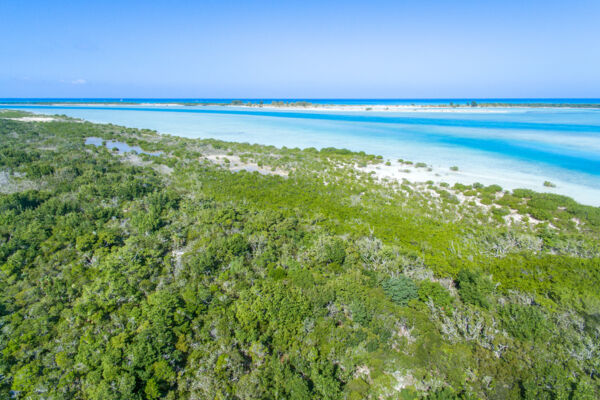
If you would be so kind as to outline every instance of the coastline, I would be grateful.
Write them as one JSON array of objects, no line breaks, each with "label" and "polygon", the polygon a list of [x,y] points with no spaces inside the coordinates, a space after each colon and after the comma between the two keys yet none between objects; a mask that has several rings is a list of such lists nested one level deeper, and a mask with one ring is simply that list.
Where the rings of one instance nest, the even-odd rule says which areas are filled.
[{"label": "coastline", "polygon": [[600,110],[600,103],[555,103],[533,102],[514,103],[504,102],[488,102],[456,103],[450,102],[446,103],[416,104],[374,104],[366,102],[362,104],[314,103],[304,101],[250,102],[239,101],[219,102],[189,102],[171,101],[159,102],[137,101],[111,101],[83,102],[67,100],[63,101],[47,101],[0,102],[0,107],[6,106],[10,107],[21,106],[41,106],[58,107],[65,106],[82,108],[103,106],[120,107],[136,106],[151,108],[196,108],[217,107],[252,110],[284,111],[331,112],[372,112],[376,113],[427,112],[454,113],[500,113],[538,109],[591,110]]},{"label": "coastline", "polygon": [[[379,162],[363,165],[353,165],[355,171],[369,175],[379,182],[392,181],[401,183],[405,181],[415,184],[425,184],[430,182],[438,186],[470,185],[474,184],[499,185],[505,190],[512,190],[522,188],[533,190],[539,193],[547,193],[571,197],[579,203],[596,207],[600,207],[600,188],[564,179],[559,179],[542,174],[538,171],[522,172],[515,172],[507,175],[503,169],[492,169],[484,163],[473,159],[468,163],[456,161],[457,170],[443,162],[429,161],[425,164],[423,159],[402,160],[379,156]],[[245,162],[239,159],[231,159],[232,163],[225,163],[221,160],[228,157],[226,153],[218,151],[206,159],[214,164],[218,164],[234,172],[245,170],[250,172],[257,171],[263,174],[273,174],[269,166],[264,167],[252,162]],[[63,120],[62,116],[39,114],[35,113],[17,117],[4,117],[8,119],[25,122],[34,122],[43,123]],[[544,185],[545,180],[551,182],[555,187],[549,187]],[[277,170],[276,175],[288,175],[285,171]],[[84,121],[68,118],[69,121]],[[165,131],[161,135],[170,136]],[[474,164],[482,165],[474,169]],[[242,143],[238,140],[230,143]],[[284,147],[279,146],[280,151]]]},{"label": "coastline", "polygon": [[[456,170],[439,166],[424,165],[410,161],[386,160],[380,159],[382,161],[365,165],[354,164],[350,166],[354,171],[368,175],[380,183],[393,182],[400,184],[407,182],[416,187],[432,185],[436,187],[453,187],[457,185],[473,185],[482,184],[486,186],[497,185],[504,191],[512,191],[516,189],[525,189],[532,190],[538,193],[545,193],[569,197],[581,204],[600,208],[600,189],[565,181],[552,181],[552,187],[544,186],[545,177],[532,174],[521,174],[517,176],[506,177],[499,174],[492,174],[490,170],[479,172]],[[210,162],[233,172],[244,170],[248,172],[258,172],[264,175],[274,175],[287,176],[289,171],[278,169],[273,170],[268,166],[260,166],[256,163],[242,160],[239,156],[218,151],[205,157]]]}]

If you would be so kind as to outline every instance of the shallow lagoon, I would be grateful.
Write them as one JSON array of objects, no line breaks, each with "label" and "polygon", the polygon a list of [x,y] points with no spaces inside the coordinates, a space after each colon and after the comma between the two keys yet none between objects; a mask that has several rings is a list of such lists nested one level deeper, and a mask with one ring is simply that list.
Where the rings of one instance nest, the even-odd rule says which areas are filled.
[{"label": "shallow lagoon", "polygon": [[101,138],[95,137],[88,137],[85,141],[85,145],[106,146],[110,151],[115,149],[120,153],[124,153],[131,152],[139,154],[144,154],[154,156],[158,156],[162,154],[162,152],[148,152],[144,151],[141,147],[137,146],[131,146],[125,143],[117,141],[110,140],[106,141]]},{"label": "shallow lagoon", "polygon": [[[381,155],[392,160],[400,158],[430,164],[438,175],[434,180],[467,183],[480,182],[486,184],[496,183],[506,188],[524,187],[568,195],[585,204],[600,205],[600,109],[539,109],[527,108],[458,110],[454,111],[350,112],[273,110],[226,107],[92,106],[35,106],[10,107],[47,114],[62,114],[98,122],[153,129],[163,133],[195,138],[214,138],[223,140],[293,147],[337,147]],[[556,188],[543,187],[544,180],[556,183]],[[450,172],[449,167],[455,165],[459,167],[459,172]]]}]

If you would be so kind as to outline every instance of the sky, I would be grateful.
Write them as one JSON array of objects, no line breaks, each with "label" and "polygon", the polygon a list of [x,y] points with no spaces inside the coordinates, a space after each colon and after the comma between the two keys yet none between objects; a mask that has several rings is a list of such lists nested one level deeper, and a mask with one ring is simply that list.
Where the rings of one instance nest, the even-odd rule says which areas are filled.
[{"label": "sky", "polygon": [[427,0],[403,1],[293,1],[176,1],[123,1],[1,0],[0,5],[0,97],[221,98],[468,98],[563,97],[600,98],[600,0],[439,1]]}]

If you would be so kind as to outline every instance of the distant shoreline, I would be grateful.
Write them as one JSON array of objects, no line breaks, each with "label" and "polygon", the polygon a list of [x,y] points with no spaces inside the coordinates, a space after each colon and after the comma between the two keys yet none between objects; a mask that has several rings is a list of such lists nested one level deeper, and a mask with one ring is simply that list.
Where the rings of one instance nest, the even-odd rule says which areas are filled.
[{"label": "distant shoreline", "polygon": [[88,102],[68,101],[44,101],[0,102],[0,106],[77,106],[81,107],[106,106],[129,106],[134,105],[148,107],[230,107],[254,109],[308,111],[363,112],[415,112],[424,111],[447,112],[487,112],[491,110],[512,109],[520,109],[543,108],[553,109],[557,108],[564,109],[600,109],[600,103],[563,103],[529,102],[518,103],[514,102],[479,102],[475,101],[467,102],[463,100],[459,103],[452,102],[436,104],[419,104],[415,103],[407,104],[353,104],[315,103],[304,101],[274,101],[270,102],[233,100],[228,102],[181,102],[177,101],[163,102],[151,102],[147,101],[92,101]]},{"label": "distant shoreline", "polygon": [[509,103],[485,103],[473,105],[439,104],[441,105],[425,104],[397,105],[368,104],[358,105],[332,104],[319,104],[299,105],[291,103],[282,105],[278,104],[265,104],[261,105],[253,104],[244,104],[240,105],[226,104],[221,106],[238,107],[243,107],[253,109],[281,109],[299,111],[347,111],[400,112],[479,112],[500,111],[507,108],[516,109],[544,108],[579,109],[600,109],[600,104],[583,104],[579,105],[571,104],[566,104],[525,103],[521,104]]}]

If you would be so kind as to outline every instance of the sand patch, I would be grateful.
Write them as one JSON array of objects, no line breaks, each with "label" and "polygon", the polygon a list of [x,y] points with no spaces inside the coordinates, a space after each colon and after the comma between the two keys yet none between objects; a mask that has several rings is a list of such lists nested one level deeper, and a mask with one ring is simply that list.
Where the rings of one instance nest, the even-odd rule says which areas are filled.
[{"label": "sand patch", "polygon": [[288,176],[288,171],[278,168],[273,169],[273,168],[264,165],[260,166],[256,163],[252,162],[244,161],[237,155],[211,154],[204,157],[211,162],[225,168],[227,168],[231,171],[235,172],[239,172],[243,170],[250,172],[258,172],[263,175],[269,175]]},{"label": "sand patch", "polygon": [[11,118],[4,118],[7,119],[16,121],[27,122],[50,122],[58,120],[57,118],[45,116],[34,117],[30,116],[25,116],[27,117]]},{"label": "sand patch", "polygon": [[149,161],[145,161],[139,156],[132,153],[128,153],[122,156],[123,160],[128,163],[137,166],[149,166],[158,172],[164,175],[169,175],[173,172],[173,168],[163,164],[156,164]]},{"label": "sand patch", "polygon": [[7,194],[25,191],[27,190],[40,189],[40,184],[32,181],[26,180],[16,180],[12,178],[14,177],[19,178],[23,177],[23,174],[16,173],[13,175],[7,171],[0,171],[0,193]]}]

